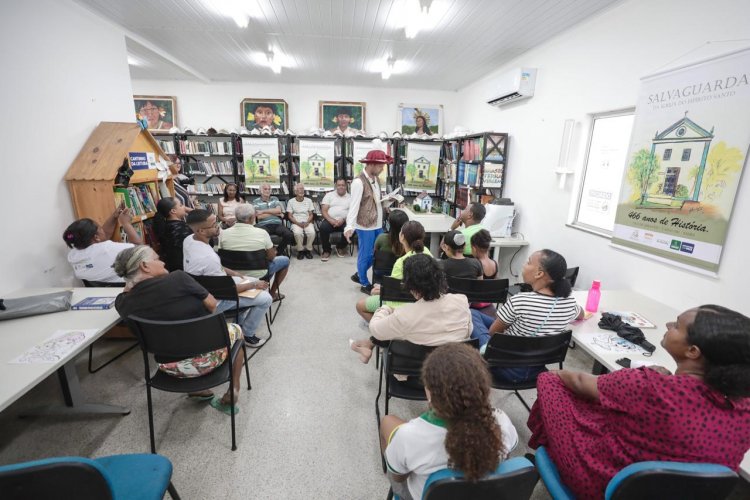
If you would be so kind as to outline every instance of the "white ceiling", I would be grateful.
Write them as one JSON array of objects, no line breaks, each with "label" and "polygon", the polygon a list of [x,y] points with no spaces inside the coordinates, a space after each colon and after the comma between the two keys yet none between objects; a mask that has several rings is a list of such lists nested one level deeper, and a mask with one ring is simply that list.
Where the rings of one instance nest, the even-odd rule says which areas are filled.
[{"label": "white ceiling", "polygon": [[[133,79],[167,79],[217,81],[250,81],[441,89],[454,90],[465,86],[513,58],[621,0],[433,0],[431,9],[435,26],[428,31],[420,31],[414,39],[407,39],[404,31],[403,0],[244,0],[252,12],[248,27],[240,28],[232,18],[223,16],[206,5],[228,0],[76,0],[82,5],[126,29],[128,53],[141,65],[130,65]],[[278,75],[262,62],[270,49],[287,56],[292,67],[285,67]],[[372,67],[389,56],[405,69],[385,80]]]}]

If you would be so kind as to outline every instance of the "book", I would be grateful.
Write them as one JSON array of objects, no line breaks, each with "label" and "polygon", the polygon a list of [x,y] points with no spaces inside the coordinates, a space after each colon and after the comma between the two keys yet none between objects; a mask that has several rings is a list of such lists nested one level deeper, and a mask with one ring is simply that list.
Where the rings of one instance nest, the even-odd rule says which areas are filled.
[{"label": "book", "polygon": [[88,297],[71,306],[71,309],[76,310],[104,310],[112,308],[115,302],[116,297]]},{"label": "book", "polygon": [[237,294],[241,297],[254,298],[258,296],[262,290],[256,289],[249,289],[251,290],[246,290]]}]

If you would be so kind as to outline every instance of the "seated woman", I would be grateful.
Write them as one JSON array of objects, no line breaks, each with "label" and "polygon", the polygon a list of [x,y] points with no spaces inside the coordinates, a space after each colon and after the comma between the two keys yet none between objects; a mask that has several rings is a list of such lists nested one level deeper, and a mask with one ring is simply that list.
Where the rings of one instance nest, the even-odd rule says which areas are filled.
[{"label": "seated woman", "polygon": [[483,279],[483,269],[481,264],[476,258],[465,258],[464,253],[466,242],[464,234],[456,230],[452,230],[445,234],[441,242],[440,247],[448,258],[441,261],[441,264],[446,276],[467,279]]},{"label": "seated woman", "polygon": [[669,322],[661,344],[678,365],[674,375],[662,368],[622,369],[606,375],[597,376],[564,370],[540,375],[538,381],[538,396],[527,422],[532,434],[529,445],[532,449],[544,444],[557,467],[564,483],[581,499],[603,498],[606,486],[610,479],[625,466],[642,461],[665,461],[715,463],[737,470],[750,444],[750,318],[720,306],[706,305],[683,312],[674,322]]},{"label": "seated woman", "polygon": [[183,242],[186,237],[192,234],[192,231],[185,221],[185,216],[189,211],[178,198],[164,197],[156,205],[157,213],[154,220],[154,228],[160,243],[160,257],[165,264],[168,271],[183,270]]},{"label": "seated woman", "polygon": [[[123,250],[142,243],[142,239],[136,232],[131,223],[131,215],[130,210],[120,205],[101,227],[91,219],[86,218],[78,220],[70,224],[63,234],[63,239],[70,249],[67,258],[77,279],[110,283],[118,283],[122,281],[113,270],[112,265],[118,253]],[[118,221],[128,238],[129,243],[111,241]]]},{"label": "seated woman", "polygon": [[[497,312],[497,318],[492,318],[473,308],[472,317],[474,324],[472,338],[478,338],[482,346],[487,345],[492,334],[502,334],[526,336],[554,335],[561,332],[572,321],[583,317],[583,310],[570,295],[572,286],[565,277],[567,266],[565,259],[559,254],[549,249],[545,249],[533,253],[523,267],[522,276],[525,283],[531,286],[532,292],[519,293],[509,297],[507,301]],[[543,366],[531,367],[492,369],[495,375],[513,382],[519,382],[535,376],[545,368]]]},{"label": "seated woman", "polygon": [[[403,272],[404,286],[418,302],[405,304],[395,309],[389,305],[384,305],[376,311],[369,324],[369,329],[375,341],[406,340],[418,345],[435,346],[450,342],[460,342],[468,339],[472,330],[472,323],[466,296],[446,293],[445,275],[432,257],[425,254],[417,254],[404,261]],[[370,339],[354,341],[350,339],[351,348],[360,355],[360,360],[364,363],[368,363],[375,343]]]},{"label": "seated woman", "polygon": [[[400,233],[403,226],[409,220],[407,214],[401,210],[392,210],[388,218],[389,228],[388,233],[383,233],[378,236],[375,241],[375,252],[381,251],[391,253],[396,259],[404,255],[405,251],[400,241]],[[373,269],[374,276],[382,276],[382,275]]]},{"label": "seated woman", "polygon": [[491,406],[490,397],[490,378],[485,364],[476,350],[466,345],[450,344],[436,349],[426,359],[422,368],[422,377],[430,409],[418,417],[406,422],[393,415],[384,415],[380,426],[381,448],[384,453],[394,493],[403,499],[421,499],[426,481],[431,473],[449,467],[460,470],[469,481],[476,481],[494,471],[515,447],[518,441],[517,431],[505,413]]},{"label": "seated woman", "polygon": [[[182,271],[168,272],[156,253],[149,246],[141,245],[121,251],[114,262],[114,270],[126,283],[124,291],[116,297],[115,308],[123,319],[133,315],[152,320],[171,321],[202,317],[215,311],[217,304],[216,299],[189,275]],[[160,370],[175,377],[188,378],[207,374],[224,362],[228,355],[226,348],[199,355],[190,359],[166,359],[156,358]],[[236,406],[232,409],[229,390],[221,399],[213,397],[212,391],[204,391],[189,395],[199,399],[210,399],[213,407],[227,414],[233,410],[235,414],[239,411]],[[243,355],[238,355],[232,367],[235,404],[239,396],[240,381],[244,359]],[[232,342],[242,339],[242,330],[238,325],[228,326]]]},{"label": "seated woman", "polygon": [[[416,254],[424,254],[432,257],[431,252],[424,246],[425,233],[424,228],[421,223],[414,221],[407,221],[403,225],[399,234],[399,240],[404,251],[403,255],[397,259],[391,273],[391,277],[399,279],[403,279],[404,262],[410,257]],[[356,310],[365,321],[370,321],[375,311],[380,305],[380,285],[373,286],[370,296],[358,301],[356,305]],[[390,301],[387,303],[393,308],[400,307],[402,303]]]},{"label": "seated woman", "polygon": [[493,279],[497,278],[498,270],[498,263],[489,257],[489,251],[492,238],[490,234],[486,229],[482,229],[473,235],[470,242],[472,253],[476,259],[481,263],[483,270],[483,279]]},{"label": "seated woman", "polygon": [[244,198],[240,196],[238,186],[234,183],[228,183],[223,190],[223,197],[219,199],[217,219],[221,221],[223,229],[233,226],[236,221],[235,214],[235,210],[237,206],[245,202]]}]

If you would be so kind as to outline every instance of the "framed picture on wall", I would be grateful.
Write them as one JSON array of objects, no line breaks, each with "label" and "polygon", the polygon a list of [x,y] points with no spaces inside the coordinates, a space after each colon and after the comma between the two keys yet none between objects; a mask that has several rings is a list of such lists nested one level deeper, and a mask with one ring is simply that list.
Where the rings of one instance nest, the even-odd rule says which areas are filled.
[{"label": "framed picture on wall", "polygon": [[400,103],[398,108],[400,128],[400,132],[405,135],[410,135],[415,133],[418,135],[438,135],[442,134],[443,125],[443,105],[424,105]]},{"label": "framed picture on wall", "polygon": [[256,128],[261,129],[268,126],[272,131],[277,129],[286,130],[288,127],[288,105],[286,101],[282,99],[265,99],[247,98],[242,100],[240,105],[241,117],[240,124],[249,130]]},{"label": "framed picture on wall", "polygon": [[364,132],[366,127],[366,102],[320,101],[319,104],[319,127],[334,133],[338,131],[343,134],[349,135]]},{"label": "framed picture on wall", "polygon": [[177,124],[176,104],[176,100],[174,96],[157,96],[133,95],[136,117],[138,120],[145,119],[148,121],[148,130],[159,131],[167,131]]}]

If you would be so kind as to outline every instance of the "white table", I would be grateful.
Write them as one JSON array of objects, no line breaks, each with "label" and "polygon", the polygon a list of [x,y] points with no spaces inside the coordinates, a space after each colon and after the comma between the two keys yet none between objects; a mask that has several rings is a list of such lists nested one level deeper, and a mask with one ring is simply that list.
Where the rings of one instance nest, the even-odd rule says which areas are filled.
[{"label": "white table", "polygon": [[[49,406],[30,411],[29,414],[114,414],[125,415],[131,413],[128,408],[105,404],[85,403],[75,366],[75,358],[120,320],[115,308],[106,310],[66,311],[4,321],[0,321],[0,400],[0,411],[6,408],[51,374],[58,373],[66,406]],[[13,364],[9,362],[36,345],[46,340],[57,330],[68,330],[70,329],[96,329],[97,333],[83,342],[56,363],[20,364]],[[118,288],[73,288],[72,305],[86,297],[99,296],[115,296],[122,291]],[[21,297],[62,291],[66,288],[20,290],[6,296],[5,298]]]},{"label": "white table", "polygon": [[418,221],[422,224],[426,232],[430,237],[430,243],[429,245],[430,251],[434,257],[438,257],[440,250],[439,246],[443,234],[451,230],[451,226],[455,222],[455,218],[449,216],[441,213],[437,214],[433,213],[418,213],[414,212],[408,208],[399,208],[406,213],[410,220]]},{"label": "white table", "polygon": [[[676,364],[670,355],[662,348],[660,343],[666,329],[666,322],[675,321],[680,311],[639,294],[633,291],[615,290],[602,290],[599,312],[588,319],[571,325],[576,346],[595,359],[595,372],[600,372],[601,366],[612,372],[622,368],[615,361],[626,356],[632,360],[646,361],[660,365],[674,372],[676,368]],[[637,353],[627,353],[606,351],[594,343],[595,337],[600,336],[606,332],[615,333],[598,328],[598,323],[602,311],[635,311],[657,326],[650,329],[642,328],[647,340],[657,348],[652,356],[648,357],[641,354],[642,350]],[[750,450],[741,463],[739,472],[741,476],[750,481]],[[574,291],[573,295],[580,305],[585,305],[588,291]]]},{"label": "white table", "polygon": [[511,238],[513,237],[505,238],[500,238],[496,237],[492,239],[490,246],[490,258],[498,262],[499,262],[499,253],[500,249],[505,248],[514,248],[528,246],[529,242],[525,240],[521,239]]}]

